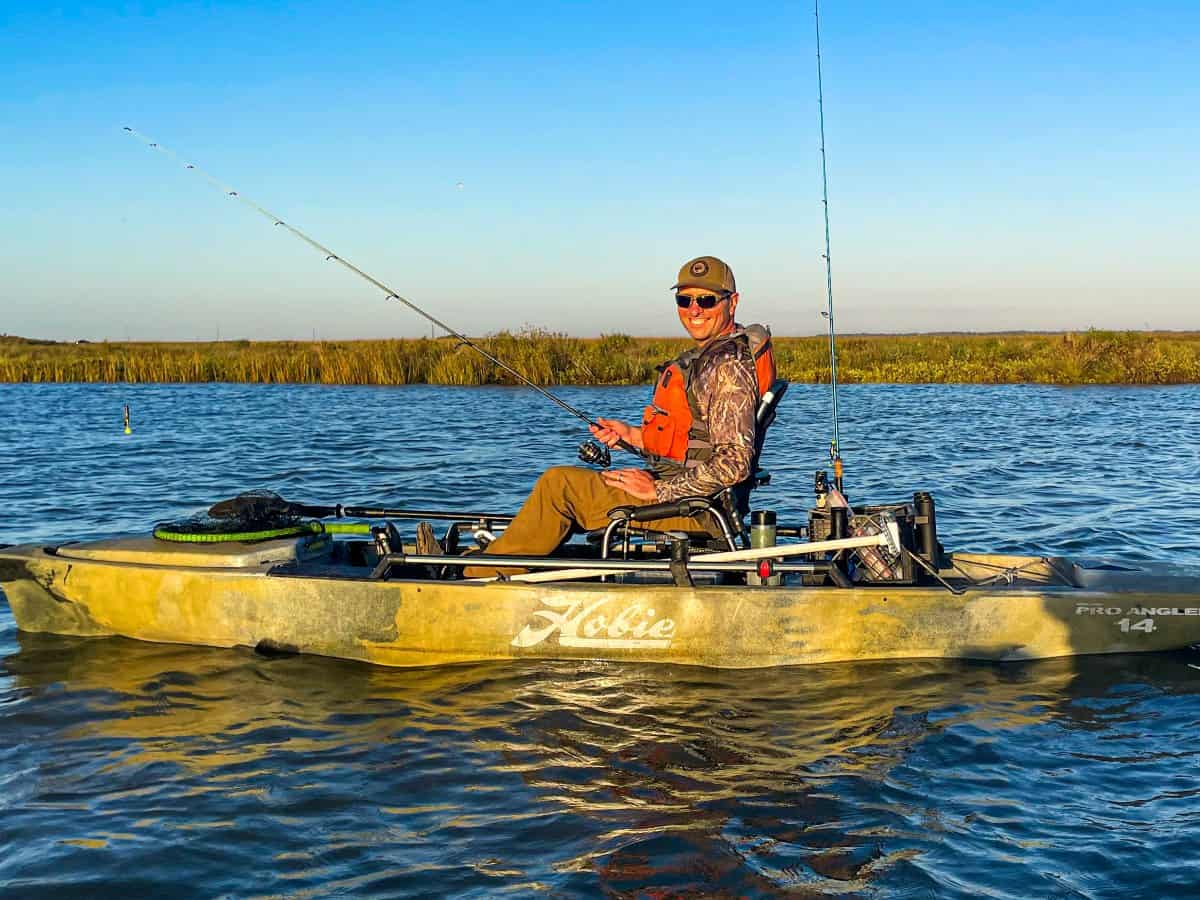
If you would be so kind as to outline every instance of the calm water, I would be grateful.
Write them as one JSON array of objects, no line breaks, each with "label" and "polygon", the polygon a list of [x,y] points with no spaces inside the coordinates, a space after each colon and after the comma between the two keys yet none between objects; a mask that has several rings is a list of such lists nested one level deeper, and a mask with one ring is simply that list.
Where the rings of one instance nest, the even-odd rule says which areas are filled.
[{"label": "calm water", "polygon": [[[986,896],[1162,897],[1200,895],[1200,653],[1103,658],[1008,666],[911,662],[744,672],[602,664],[490,665],[402,671],[317,659],[20,634],[0,604],[0,893],[15,896],[615,895]],[[572,461],[580,431],[546,402],[516,390],[202,386],[2,386],[0,397],[0,542],[78,538],[138,530],[250,487],[271,487],[293,500],[513,508],[544,466]],[[851,499],[889,501],[923,488],[935,492],[943,541],[952,548],[1038,551],[1200,563],[1200,390],[858,386],[843,392]],[[794,516],[804,509],[828,439],[826,391],[793,386],[763,459],[776,478],[755,503]],[[564,389],[567,400],[601,414],[636,415],[644,389]],[[132,404],[135,435],[121,435],[121,405]]]}]

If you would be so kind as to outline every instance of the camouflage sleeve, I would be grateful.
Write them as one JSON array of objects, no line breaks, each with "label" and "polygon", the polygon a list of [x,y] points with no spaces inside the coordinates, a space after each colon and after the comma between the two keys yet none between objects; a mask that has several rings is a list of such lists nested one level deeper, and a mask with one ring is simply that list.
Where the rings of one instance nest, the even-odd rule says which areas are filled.
[{"label": "camouflage sleeve", "polygon": [[733,353],[721,355],[696,374],[698,402],[708,424],[713,450],[710,458],[676,476],[656,482],[656,502],[666,502],[693,495],[710,495],[728,486],[736,485],[750,476],[755,438],[755,416],[757,404],[757,387],[753,371]]}]

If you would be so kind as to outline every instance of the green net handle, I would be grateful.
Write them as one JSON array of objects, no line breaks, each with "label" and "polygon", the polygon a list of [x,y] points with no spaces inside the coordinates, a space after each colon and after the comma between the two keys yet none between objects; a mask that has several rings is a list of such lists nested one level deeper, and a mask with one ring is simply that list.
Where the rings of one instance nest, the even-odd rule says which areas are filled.
[{"label": "green net handle", "polygon": [[167,526],[157,526],[153,532],[154,538],[165,541],[187,543],[256,542],[266,540],[310,534],[370,534],[370,523],[324,523],[317,521],[312,521],[275,529],[249,532],[219,533],[196,533],[174,530]]}]

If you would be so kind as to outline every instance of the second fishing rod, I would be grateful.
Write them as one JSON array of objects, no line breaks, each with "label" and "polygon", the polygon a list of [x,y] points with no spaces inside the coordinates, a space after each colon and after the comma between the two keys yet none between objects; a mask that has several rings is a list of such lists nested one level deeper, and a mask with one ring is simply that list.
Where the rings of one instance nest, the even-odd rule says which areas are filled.
[{"label": "second fishing rod", "polygon": [[[192,163],[184,160],[171,150],[129,126],[124,126],[124,131],[202,177],[214,188],[242,203],[324,255],[327,261],[334,261],[383,292],[387,298],[398,301],[464,345],[470,348],[526,386],[531,388],[570,414],[593,427],[601,426],[587,414],[536,383],[467,336],[445,323],[294,226]],[[579,457],[584,462],[606,467],[612,463],[607,446],[586,440],[579,448]],[[621,439],[614,445],[640,458],[649,459],[644,451]]]}]

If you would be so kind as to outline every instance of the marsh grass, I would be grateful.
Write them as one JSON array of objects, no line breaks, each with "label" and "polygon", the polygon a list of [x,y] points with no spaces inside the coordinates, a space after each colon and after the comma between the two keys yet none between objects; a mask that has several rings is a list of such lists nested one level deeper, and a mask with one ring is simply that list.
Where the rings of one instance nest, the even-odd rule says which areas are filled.
[{"label": "marsh grass", "polygon": [[[446,385],[514,384],[517,380],[452,338],[307,342],[248,341],[156,343],[121,342],[65,343],[0,336],[0,382],[186,382],[309,383],[355,385],[399,385],[423,383]],[[1175,384],[1200,382],[1200,333],[1087,331],[1078,333],[965,334],[845,336],[839,338],[839,379],[846,383],[940,383]],[[622,385],[652,383],[658,364],[690,346],[686,339],[638,338],[616,334],[585,340],[532,328],[519,333],[504,332],[479,339],[479,344],[538,384]],[[798,384],[829,381],[828,340],[821,337],[774,338],[780,376]]]}]

